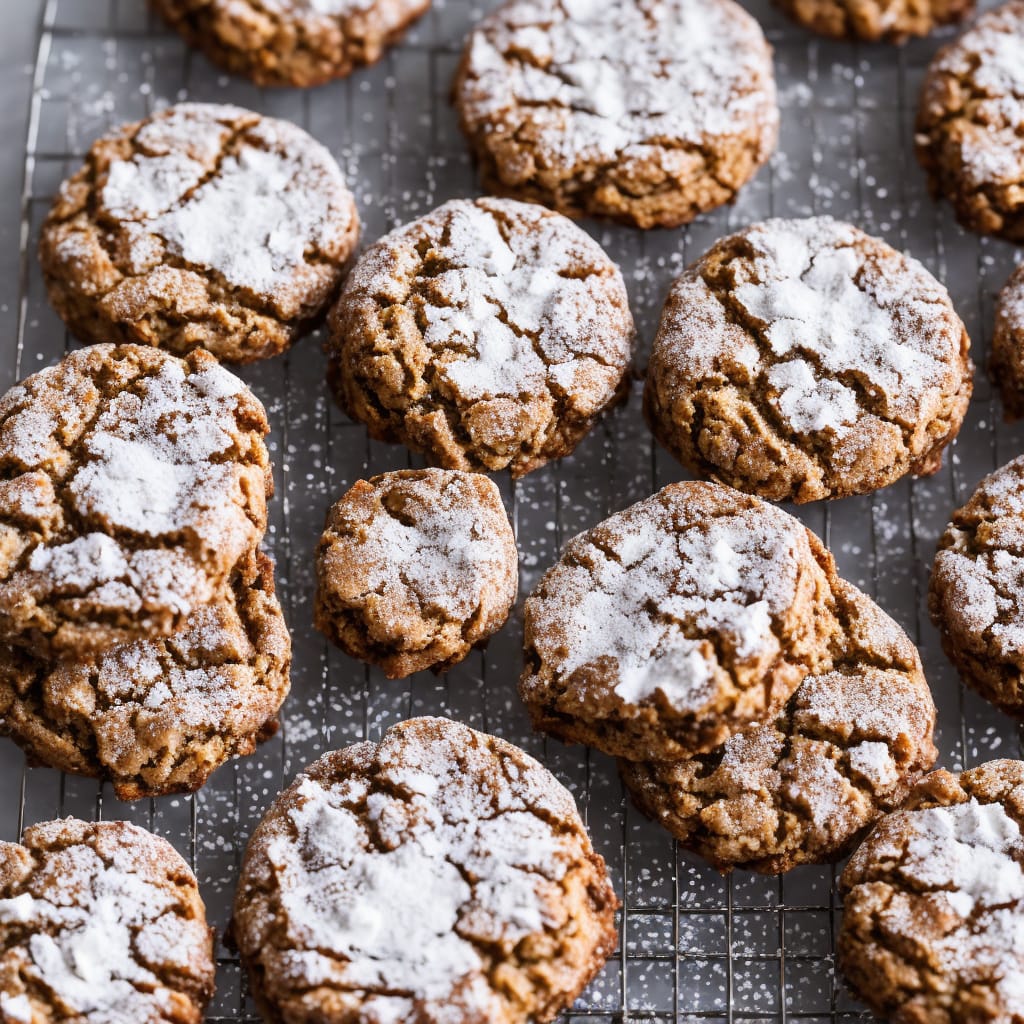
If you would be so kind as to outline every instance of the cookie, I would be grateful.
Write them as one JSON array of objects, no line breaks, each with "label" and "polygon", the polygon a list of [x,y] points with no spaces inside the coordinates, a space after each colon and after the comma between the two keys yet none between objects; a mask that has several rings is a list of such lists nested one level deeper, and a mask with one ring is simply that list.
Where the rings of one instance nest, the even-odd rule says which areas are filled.
[{"label": "cookie", "polygon": [[512,745],[444,719],[420,717],[389,729],[380,744],[364,743],[323,756],[274,803],[252,837],[244,859],[231,928],[263,1017],[283,1024],[387,1021],[423,1024],[545,1024],[572,1003],[615,947],[615,899],[602,858],[594,852],[571,795],[537,762]]},{"label": "cookie", "polygon": [[620,762],[621,775],[639,807],[666,827],[684,846],[704,856],[720,871],[737,867],[769,873],[783,872],[801,864],[830,862],[842,856],[859,835],[881,815],[898,807],[923,772],[931,768],[937,756],[932,736],[937,713],[915,648],[900,628],[866,596],[844,582],[835,591],[840,629],[834,639],[835,651],[829,671],[807,676],[775,719],[734,735],[711,753],[676,762]]},{"label": "cookie", "polygon": [[431,0],[150,0],[153,7],[192,46],[202,51],[212,62],[229,71],[246,76],[261,85],[311,87],[351,74],[355,68],[377,62],[388,48],[398,42],[408,26],[429,8]]},{"label": "cookie", "polygon": [[570,216],[607,217],[643,228],[680,226],[706,211],[730,202],[772,154],[777,140],[779,120],[771,50],[757,22],[732,0],[510,0],[481,22],[469,37],[453,90],[461,125],[478,163],[484,188],[493,193],[542,203]]},{"label": "cookie", "polygon": [[1024,717],[1024,455],[982,480],[968,502],[955,512],[939,543],[932,571],[929,598],[931,617],[941,633],[943,648],[968,685],[1010,714]]},{"label": "cookie", "polygon": [[844,912],[838,947],[840,965],[853,987],[877,1014],[896,1024],[1020,1024],[1024,1019],[1024,864],[1024,762],[1001,759],[960,774],[937,771],[918,784],[904,808],[884,818],[852,858],[841,878]]},{"label": "cookie", "polygon": [[429,667],[440,673],[457,664],[504,625],[518,592],[518,555],[514,536],[497,487],[486,475],[430,469],[386,473],[357,483],[331,509],[317,549],[316,626],[348,655],[381,667],[390,678],[402,678]]},{"label": "cookie", "polygon": [[828,669],[830,638],[838,627],[832,595],[837,580],[831,555],[799,521],[775,507],[717,484],[675,483],[571,540],[557,563],[543,577],[525,604],[525,666],[519,689],[535,727],[568,742],[580,742],[629,760],[672,760],[715,749],[735,731],[778,712],[807,675]]},{"label": "cookie", "polygon": [[459,470],[510,470],[516,477],[573,451],[602,410],[625,393],[635,331],[622,276],[603,250],[583,231],[558,214],[510,200],[455,200],[382,238],[360,257],[330,318],[329,379],[340,404],[352,418],[366,424],[374,439],[403,443],[436,465]]},{"label": "cookie", "polygon": [[974,0],[776,0],[777,5],[799,24],[816,33],[830,38],[903,43],[910,37],[927,36],[938,27],[960,21],[972,13],[975,5]]},{"label": "cookie", "polygon": [[251,558],[266,528],[266,497],[273,489],[264,437],[269,430],[263,407],[244,384],[201,350],[180,359],[150,347],[99,345],[71,353],[56,365],[28,377],[0,399],[0,640],[21,645],[44,657],[59,652],[79,655],[138,638],[166,635],[182,627],[193,611],[225,594],[236,567]]},{"label": "cookie", "polygon": [[1024,416],[1024,266],[1020,266],[1011,276],[999,294],[996,305],[990,369],[993,380],[1000,389],[1005,417],[1009,420],[1016,420]]},{"label": "cookie", "polygon": [[214,988],[213,938],[194,875],[169,842],[127,822],[90,823],[69,818],[32,826],[24,832],[21,845],[0,842],[0,1019],[9,1024],[48,1024],[59,1021],[115,1024],[200,1024]]},{"label": "cookie", "polygon": [[927,173],[933,194],[951,201],[958,220],[965,228],[979,233],[997,235],[1014,242],[1024,242],[1024,0],[1014,0],[984,14],[959,39],[940,50],[929,67],[921,95],[915,130],[916,155]]},{"label": "cookie", "polygon": [[873,492],[910,473],[921,476],[938,470],[943,449],[958,433],[971,395],[973,374],[967,333],[944,288],[917,262],[848,224],[825,217],[800,220],[768,220],[720,241],[674,282],[664,310],[648,368],[643,408],[658,440],[691,471],[766,498],[801,502]]},{"label": "cookie", "polygon": [[112,782],[118,799],[130,800],[196,790],[229,758],[252,753],[258,743],[276,733],[278,711],[288,691],[291,641],[274,588],[272,562],[261,554],[250,573],[236,581],[233,596],[197,609],[180,632],[164,639],[135,641],[91,657],[51,663],[9,649],[0,650],[0,733],[10,736],[35,763]]},{"label": "cookie", "polygon": [[120,127],[93,144],[81,169],[61,187],[41,230],[40,258],[50,300],[71,331],[82,341],[150,344],[181,355],[201,346],[226,362],[248,362],[279,354],[314,325],[337,293],[360,228],[354,200],[331,153],[297,126],[231,106],[187,103],[161,110],[143,121]]}]

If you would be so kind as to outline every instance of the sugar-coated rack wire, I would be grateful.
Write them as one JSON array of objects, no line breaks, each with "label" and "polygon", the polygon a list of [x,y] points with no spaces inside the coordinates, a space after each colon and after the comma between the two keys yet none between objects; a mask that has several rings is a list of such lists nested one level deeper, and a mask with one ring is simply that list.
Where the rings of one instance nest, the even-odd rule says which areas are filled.
[{"label": "sugar-coated rack wire", "polygon": [[[27,766],[13,744],[0,742],[0,839],[15,839],[23,826],[59,815],[132,820],[168,838],[193,865],[219,934],[226,923],[244,842],[270,801],[301,767],[325,750],[379,735],[390,723],[418,714],[444,714],[511,739],[544,761],[574,792],[623,901],[619,951],[566,1019],[571,1022],[844,1022],[870,1019],[834,974],[834,950],[839,921],[834,868],[804,868],[781,878],[716,874],[628,805],[609,759],[533,736],[514,692],[520,664],[520,618],[448,675],[391,683],[333,650],[311,627],[312,551],[328,506],[355,478],[412,464],[404,450],[372,442],[328,400],[319,343],[308,338],[287,355],[242,373],[268,407],[277,489],[267,538],[295,645],[293,686],[280,733],[254,756],[224,767],[199,795],[123,804],[97,783]],[[449,198],[476,193],[475,179],[448,102],[448,89],[465,33],[494,0],[442,0],[379,66],[315,91],[263,90],[213,69],[148,14],[143,0],[46,0],[39,30],[24,169],[20,303],[0,310],[2,388],[63,355],[71,341],[47,303],[35,253],[38,229],[55,190],[100,132],[178,99],[231,102],[300,123],[336,153],[357,196],[367,241]],[[921,76],[940,39],[916,41],[901,49],[820,41],[788,23],[766,0],[745,0],[774,43],[783,119],[779,153],[734,206],[702,219],[685,231],[651,233],[587,224],[624,269],[640,331],[638,366],[643,366],[669,280],[729,229],[769,216],[829,213],[852,220],[922,259],[948,286],[971,334],[979,367],[986,361],[994,296],[1020,253],[1011,246],[965,234],[928,197],[911,152],[914,109]],[[940,763],[953,768],[1020,753],[1020,736],[1009,720],[963,689],[939,648],[924,602],[936,536],[981,476],[1024,450],[1024,427],[1005,427],[986,375],[979,369],[974,401],[960,439],[935,477],[899,483],[875,495],[796,511],[832,547],[843,574],[878,599],[919,644],[939,709]],[[641,420],[638,383],[628,404],[605,419],[572,457],[515,483],[497,478],[520,541],[522,599],[570,536],[684,474],[652,441]],[[220,943],[218,985],[209,1021],[257,1022],[236,958]]]}]

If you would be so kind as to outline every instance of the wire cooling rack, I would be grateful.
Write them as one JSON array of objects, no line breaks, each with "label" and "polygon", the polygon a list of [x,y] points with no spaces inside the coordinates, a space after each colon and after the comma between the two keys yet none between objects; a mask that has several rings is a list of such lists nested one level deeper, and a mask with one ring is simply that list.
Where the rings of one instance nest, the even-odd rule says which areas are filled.
[{"label": "wire cooling rack", "polygon": [[[839,912],[833,868],[803,868],[777,879],[737,873],[725,879],[685,852],[627,803],[610,760],[533,736],[514,691],[521,660],[519,614],[490,644],[440,680],[428,674],[392,683],[332,649],[312,628],[313,550],[327,508],[356,478],[412,464],[404,449],[377,444],[333,407],[324,384],[324,361],[317,339],[305,339],[288,355],[243,372],[268,409],[277,489],[267,538],[296,649],[292,686],[280,734],[253,756],[222,768],[198,796],[124,804],[96,783],[26,766],[13,744],[0,742],[0,838],[15,839],[24,825],[61,815],[132,820],[168,838],[193,865],[219,934],[226,923],[244,843],[269,803],[294,774],[323,751],[380,735],[390,724],[417,714],[443,714],[510,739],[540,758],[573,790],[623,901],[619,950],[566,1019],[574,1023],[769,1021],[845,1022],[869,1019],[833,972]],[[146,13],[144,0],[47,0],[39,33],[24,175],[21,300],[17,309],[0,308],[2,387],[61,357],[70,341],[47,302],[35,255],[37,232],[55,189],[102,131],[179,99],[232,102],[301,124],[336,153],[356,194],[366,241],[452,197],[476,193],[475,179],[447,99],[464,34],[494,0],[442,0],[380,65],[317,91],[267,91],[219,73]],[[1014,266],[1014,248],[964,233],[929,198],[911,152],[913,115],[920,79],[940,40],[915,41],[901,49],[822,42],[791,25],[764,0],[747,0],[774,43],[783,117],[779,154],[732,206],[681,231],[648,233],[588,224],[624,270],[638,320],[642,368],[669,280],[720,236],[755,219],[826,212],[852,220],[922,259],[947,284],[972,336],[978,366],[986,365],[994,294]],[[1009,720],[960,687],[928,621],[924,598],[934,545],[950,514],[982,476],[1024,450],[1024,428],[1005,426],[985,373],[979,370],[973,403],[959,440],[935,477],[899,483],[875,495],[800,509],[798,514],[832,547],[843,574],[876,598],[918,642],[939,709],[941,763],[953,769],[1020,752],[1020,736]],[[521,560],[521,602],[567,538],[684,474],[654,445],[640,418],[638,382],[629,403],[606,418],[572,457],[513,484],[505,475],[497,480],[516,526]],[[209,1021],[257,1022],[236,958],[219,944],[218,988]]]}]

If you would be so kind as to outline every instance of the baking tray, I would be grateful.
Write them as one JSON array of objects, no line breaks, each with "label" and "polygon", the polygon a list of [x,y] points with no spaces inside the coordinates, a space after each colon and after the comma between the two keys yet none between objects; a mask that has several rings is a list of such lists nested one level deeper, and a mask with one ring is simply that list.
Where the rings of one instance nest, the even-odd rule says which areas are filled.
[{"label": "baking tray", "polygon": [[[313,551],[328,506],[358,477],[417,464],[402,448],[377,444],[333,406],[324,383],[325,360],[314,336],[284,356],[242,371],[268,408],[276,485],[266,543],[277,560],[277,580],[295,643],[292,687],[279,734],[252,757],[224,766],[198,795],[124,804],[97,783],[26,765],[14,745],[0,740],[0,838],[15,840],[23,826],[60,815],[132,820],[169,839],[193,865],[218,934],[223,932],[246,839],[274,796],[320,752],[379,735],[391,724],[416,714],[442,714],[510,739],[541,759],[574,792],[622,901],[619,951],[565,1019],[571,1023],[869,1021],[833,970],[839,917],[834,868],[803,868],[777,879],[742,872],[722,878],[628,805],[610,759],[533,735],[517,698],[522,600],[569,537],[685,474],[652,440],[641,420],[638,381],[627,405],[606,417],[571,457],[514,483],[504,473],[497,480],[517,531],[522,564],[517,614],[489,646],[440,679],[426,673],[395,683],[336,652],[312,627]],[[59,181],[76,169],[95,136],[179,99],[230,102],[297,122],[326,144],[339,159],[360,206],[365,242],[453,197],[476,194],[476,180],[449,104],[449,88],[465,33],[494,0],[442,0],[379,65],[316,91],[264,90],[215,70],[146,12],[144,0],[46,0],[39,29],[25,160],[20,303],[0,308],[0,387],[59,359],[71,342],[47,301],[35,254],[38,230]],[[721,235],[764,216],[830,214],[849,219],[919,257],[948,286],[972,337],[979,368],[987,361],[994,297],[1021,251],[959,230],[946,207],[933,205],[912,155],[912,127],[918,89],[928,61],[948,32],[898,48],[821,41],[792,25],[765,0],[747,0],[775,47],[783,119],[779,153],[733,205],[681,231],[648,233],[596,224],[586,225],[623,268],[641,334],[637,364],[643,367],[669,280]],[[1021,752],[1021,737],[1010,720],[961,687],[925,611],[928,574],[937,536],[982,475],[1024,451],[1024,426],[1008,427],[982,369],[963,431],[936,476],[899,482],[875,495],[801,508],[796,513],[831,546],[843,575],[875,597],[918,643],[939,709],[940,763],[954,769]],[[217,988],[209,1021],[254,1022],[257,1018],[235,956],[219,943]]]}]

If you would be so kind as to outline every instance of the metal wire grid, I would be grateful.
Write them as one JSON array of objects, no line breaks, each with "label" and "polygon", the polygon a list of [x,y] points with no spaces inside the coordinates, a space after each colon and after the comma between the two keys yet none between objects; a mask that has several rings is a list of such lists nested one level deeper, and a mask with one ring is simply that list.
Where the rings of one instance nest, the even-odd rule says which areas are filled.
[{"label": "metal wire grid", "polygon": [[[292,695],[284,708],[282,732],[254,756],[224,767],[198,796],[123,804],[94,782],[26,766],[13,744],[0,743],[0,837],[15,840],[24,825],[62,815],[133,820],[168,838],[193,864],[213,922],[223,932],[245,841],[276,792],[321,751],[379,735],[388,725],[415,714],[445,714],[512,740],[542,759],[574,792],[623,902],[618,953],[568,1016],[569,1023],[801,1021],[817,1024],[870,1020],[835,976],[833,957],[839,916],[832,868],[802,868],[781,878],[716,874],[628,805],[610,760],[533,736],[514,692],[520,663],[520,618],[446,677],[391,683],[333,650],[311,627],[312,550],[328,505],[357,477],[414,464],[403,450],[371,442],[328,401],[318,341],[307,339],[286,356],[243,373],[268,407],[277,486],[267,538],[295,645]],[[232,102],[301,123],[334,151],[357,195],[366,241],[454,196],[476,193],[474,177],[448,104],[449,84],[467,28],[496,0],[442,0],[381,65],[312,92],[266,91],[220,74],[147,15],[143,0],[47,0],[40,28],[22,197],[22,269],[19,308],[0,308],[7,358],[0,362],[2,388],[62,356],[70,340],[47,303],[35,256],[37,230],[59,181],[74,170],[96,134],[180,98]],[[947,283],[975,341],[976,362],[985,366],[994,294],[1013,267],[1014,248],[960,232],[945,209],[931,204],[911,155],[912,121],[919,81],[938,41],[918,41],[900,49],[820,42],[790,25],[763,0],[747,0],[775,45],[783,118],[779,155],[732,207],[704,218],[684,232],[647,233],[589,224],[626,273],[641,336],[638,366],[643,364],[669,280],[727,230],[766,216],[833,212],[913,252]],[[981,475],[1024,450],[1024,429],[1004,426],[985,374],[979,371],[971,413],[952,455],[934,478],[901,482],[877,495],[796,510],[832,547],[843,574],[873,595],[917,639],[940,711],[938,740],[944,765],[957,768],[998,756],[1020,756],[1020,737],[1010,721],[962,688],[939,649],[923,603],[935,539]],[[638,383],[629,404],[606,418],[571,458],[513,483],[498,479],[519,538],[523,597],[570,536],[684,474],[653,444],[639,417]],[[220,945],[217,991],[209,1022],[257,1022],[236,958]]]}]

